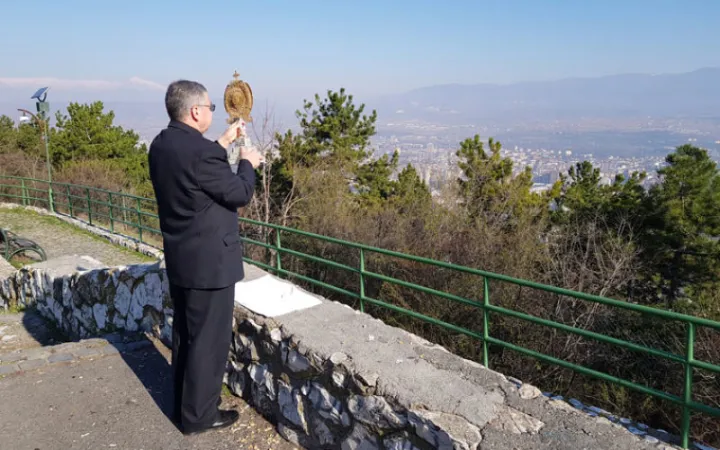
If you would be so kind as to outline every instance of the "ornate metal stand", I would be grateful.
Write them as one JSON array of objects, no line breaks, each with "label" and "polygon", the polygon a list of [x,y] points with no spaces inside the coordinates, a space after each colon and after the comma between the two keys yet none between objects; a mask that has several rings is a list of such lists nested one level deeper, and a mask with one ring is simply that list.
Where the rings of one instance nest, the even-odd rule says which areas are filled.
[{"label": "ornate metal stand", "polygon": [[[243,120],[246,124],[252,121],[251,112],[253,105],[253,93],[248,83],[239,79],[239,75],[236,70],[233,75],[233,79],[226,87],[224,95],[224,103],[225,109],[229,116],[227,122],[232,123],[238,120]],[[228,147],[228,159],[232,167],[236,167],[241,150],[245,148],[253,148],[250,137],[246,135],[245,125],[243,125],[244,136],[240,138]]]}]

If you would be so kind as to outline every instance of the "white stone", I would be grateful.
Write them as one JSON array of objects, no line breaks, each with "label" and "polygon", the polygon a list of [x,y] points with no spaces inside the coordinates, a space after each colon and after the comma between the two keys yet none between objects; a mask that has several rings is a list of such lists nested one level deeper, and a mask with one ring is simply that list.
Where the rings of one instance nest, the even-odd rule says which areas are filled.
[{"label": "white stone", "polygon": [[72,307],[72,300],[73,296],[72,291],[70,287],[70,279],[67,277],[63,277],[62,284],[62,303],[64,307],[68,308]]},{"label": "white stone", "polygon": [[125,325],[125,320],[119,313],[115,313],[113,317],[112,322],[113,326],[118,329],[124,329]]},{"label": "white stone", "polygon": [[308,370],[311,366],[309,361],[306,357],[302,355],[295,349],[291,349],[288,354],[287,365],[290,370],[294,372],[302,372]]},{"label": "white stone", "polygon": [[264,391],[271,400],[275,400],[276,394],[273,382],[273,377],[265,365],[251,364],[249,370],[249,374],[254,383],[262,390]]},{"label": "white stone", "polygon": [[487,425],[507,433],[518,434],[528,433],[532,434],[536,434],[544,427],[544,423],[526,414],[508,406],[503,406],[498,409],[497,418]]},{"label": "white stone", "polygon": [[136,320],[142,319],[143,315],[144,306],[148,303],[147,298],[147,294],[146,287],[144,283],[140,282],[135,287],[132,293],[130,308],[128,315],[128,318],[132,317]]},{"label": "white stone", "polygon": [[107,306],[100,303],[95,303],[92,308],[93,312],[93,316],[98,330],[101,330],[105,328],[106,321],[107,317]]},{"label": "white stone", "polygon": [[163,300],[164,296],[163,291],[163,286],[159,274],[155,272],[151,272],[146,275],[143,280],[146,290],[146,303],[159,312],[163,310]]},{"label": "white stone", "polygon": [[523,384],[519,389],[519,396],[523,399],[534,399],[542,395],[541,391],[537,388],[531,385],[527,384]]},{"label": "white stone", "polygon": [[298,392],[282,381],[278,381],[278,404],[282,414],[288,421],[301,428],[307,433],[308,427],[305,417],[302,399]]},{"label": "white stone", "polygon": [[407,424],[407,419],[394,411],[383,397],[379,396],[365,396],[353,395],[348,400],[348,408],[351,414],[359,421],[372,426],[378,426],[385,429],[391,429],[404,428]]},{"label": "white stone", "polygon": [[356,378],[362,383],[368,386],[372,387],[376,386],[377,380],[379,379],[379,375],[376,373],[363,373],[359,372],[356,374]]},{"label": "white stone", "polygon": [[[334,397],[321,385],[317,383],[312,383],[312,387],[310,388],[308,397],[313,407],[321,417],[331,420],[335,425],[349,426],[350,422],[349,416],[346,412],[342,411],[342,403]],[[308,388],[304,387],[303,391],[308,393]]]},{"label": "white stone", "polygon": [[417,435],[437,449],[458,450],[476,450],[482,439],[479,429],[460,416],[445,413],[422,410],[412,410],[408,416],[408,420],[413,427]]},{"label": "white stone", "polygon": [[271,340],[276,343],[279,343],[282,339],[282,333],[280,329],[276,328],[272,330],[271,329],[270,334]]},{"label": "white stone", "polygon": [[130,331],[135,331],[139,330],[139,327],[137,321],[131,316],[133,315],[128,315],[128,316],[125,323],[125,330]]},{"label": "white stone", "polygon": [[341,388],[345,387],[345,382],[346,378],[344,373],[340,371],[337,370],[332,372],[332,379],[333,383],[336,387]]},{"label": "white stone", "polygon": [[329,358],[332,363],[337,365],[347,360],[347,356],[345,353],[339,352],[335,352]]},{"label": "white stone", "polygon": [[114,301],[114,305],[116,310],[123,318],[127,316],[129,311],[132,295],[129,289],[125,283],[119,283],[116,290]]}]

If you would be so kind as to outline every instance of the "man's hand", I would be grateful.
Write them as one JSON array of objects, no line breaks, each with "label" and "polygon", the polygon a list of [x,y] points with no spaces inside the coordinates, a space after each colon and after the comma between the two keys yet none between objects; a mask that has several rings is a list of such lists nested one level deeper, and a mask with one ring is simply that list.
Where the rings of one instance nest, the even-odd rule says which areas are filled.
[{"label": "man's hand", "polygon": [[248,160],[251,164],[253,168],[257,168],[264,160],[261,154],[257,151],[253,149],[241,148],[240,159],[244,159]]},{"label": "man's hand", "polygon": [[230,144],[238,138],[244,134],[244,121],[238,120],[230,125],[230,126],[217,141],[223,148],[227,149]]}]

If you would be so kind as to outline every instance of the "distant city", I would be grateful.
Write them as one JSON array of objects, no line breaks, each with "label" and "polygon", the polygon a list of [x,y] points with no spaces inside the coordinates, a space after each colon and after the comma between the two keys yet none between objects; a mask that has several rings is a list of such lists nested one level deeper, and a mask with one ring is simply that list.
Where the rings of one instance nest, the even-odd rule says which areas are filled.
[{"label": "distant city", "polygon": [[698,130],[684,129],[679,122],[665,129],[626,131],[609,130],[587,131],[521,131],[490,129],[474,126],[440,126],[436,124],[425,124],[396,122],[383,125],[374,140],[379,154],[392,153],[396,148],[400,153],[400,163],[402,167],[411,163],[436,194],[442,186],[460,176],[455,153],[461,141],[478,133],[481,137],[487,151],[487,140],[489,136],[502,143],[501,154],[513,161],[515,174],[531,166],[535,184],[533,190],[540,191],[550,188],[561,173],[566,174],[569,168],[579,162],[588,161],[600,169],[603,183],[611,183],[619,173],[627,177],[633,172],[646,172],[648,176],[644,183],[648,187],[657,181],[657,170],[664,165],[665,156],[673,151],[676,147],[687,143],[707,149],[713,159],[720,163],[720,128],[716,134]]}]

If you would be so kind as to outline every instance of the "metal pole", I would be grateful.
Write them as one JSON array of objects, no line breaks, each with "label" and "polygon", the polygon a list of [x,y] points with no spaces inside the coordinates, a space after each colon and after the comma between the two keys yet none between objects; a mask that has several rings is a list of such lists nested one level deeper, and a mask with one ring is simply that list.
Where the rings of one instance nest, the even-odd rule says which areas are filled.
[{"label": "metal pole", "polygon": [[[43,110],[36,115],[26,109],[18,108],[19,111],[29,115],[34,119],[40,130],[45,145],[46,159],[46,163],[48,174],[48,198],[50,211],[54,212],[52,185],[51,165],[49,153],[49,134],[48,121]],[[41,103],[39,100],[38,105]],[[40,109],[39,105],[37,109]]]},{"label": "metal pole", "polygon": [[360,311],[364,313],[365,286],[365,259],[364,250],[361,246],[360,251],[360,274],[359,272],[360,278]]},{"label": "metal pole", "polygon": [[47,120],[43,120],[44,124],[45,131],[44,136],[45,149],[46,153],[46,162],[48,174],[48,185],[49,205],[50,212],[54,212],[52,184],[51,165],[49,151],[49,131],[48,127]]},{"label": "metal pole", "polygon": [[689,406],[692,402],[692,394],[693,368],[691,364],[694,360],[695,327],[695,323],[688,323],[686,343],[686,360],[684,366],[685,371],[683,397],[682,421],[681,426],[681,447],[685,449],[689,448],[690,425],[691,419],[691,411]]},{"label": "metal pole", "polygon": [[280,275],[280,271],[282,270],[281,259],[281,239],[280,235],[281,231],[276,229],[276,266],[278,275]]},{"label": "metal pole", "polygon": [[490,305],[489,280],[487,276],[483,278],[483,364],[486,368],[490,369],[489,358],[489,342],[488,344],[489,336],[489,311],[487,307]]}]

